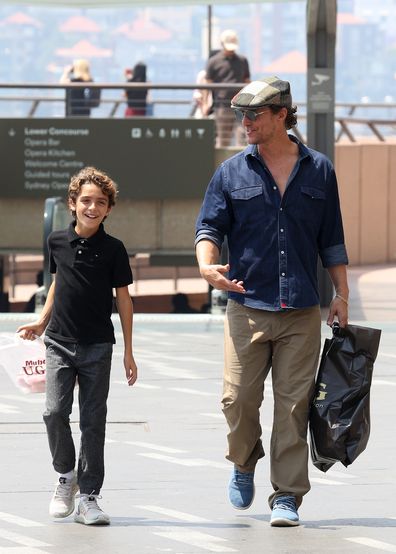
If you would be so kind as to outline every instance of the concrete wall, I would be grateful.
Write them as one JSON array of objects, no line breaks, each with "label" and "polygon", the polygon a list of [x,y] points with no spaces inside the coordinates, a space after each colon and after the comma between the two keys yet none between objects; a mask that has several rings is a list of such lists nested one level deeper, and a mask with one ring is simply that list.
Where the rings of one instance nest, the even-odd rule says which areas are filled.
[{"label": "concrete wall", "polygon": [[396,143],[360,143],[353,143],[337,144],[335,151],[335,164],[338,180],[347,246],[351,265],[394,263],[396,259]]},{"label": "concrete wall", "polygon": [[[396,143],[337,143],[335,150],[335,162],[338,179],[347,245],[351,265],[357,265],[396,262]],[[162,250],[170,251],[183,250],[191,251],[194,237],[194,224],[202,199],[192,200],[131,201],[120,199],[106,222],[107,231],[114,234],[123,240],[129,251],[148,252]],[[43,222],[43,200],[4,199],[0,200],[0,250],[40,251],[42,246]],[[216,151],[216,164],[230,155],[230,151]],[[122,182],[120,185],[122,199]]]},{"label": "concrete wall", "polygon": [[[160,250],[193,250],[193,229],[196,217],[199,210],[201,199],[193,200],[139,201],[119,200],[106,221],[106,229],[108,233],[113,234],[123,240],[128,250],[132,252],[148,252]],[[0,198],[0,251],[41,251],[43,238],[43,218],[44,204],[43,200]]]}]

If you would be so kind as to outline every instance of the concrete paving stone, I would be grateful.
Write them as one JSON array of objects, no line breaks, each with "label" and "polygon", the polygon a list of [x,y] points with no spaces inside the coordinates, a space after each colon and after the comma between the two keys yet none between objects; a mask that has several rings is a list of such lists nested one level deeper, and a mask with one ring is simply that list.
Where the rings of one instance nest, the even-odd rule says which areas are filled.
[{"label": "concrete paving stone", "polygon": [[[300,508],[301,526],[297,528],[270,528],[267,498],[271,491],[267,456],[258,465],[256,475],[257,494],[252,507],[245,512],[234,511],[227,500],[227,487],[231,466],[224,458],[227,430],[220,408],[223,349],[223,316],[197,315],[138,314],[135,318],[134,341],[140,378],[133,388],[126,386],[122,363],[122,341],[118,316],[113,316],[118,343],[115,347],[108,410],[106,454],[106,474],[101,503],[112,519],[112,526],[100,528],[87,527],[74,523],[72,517],[52,522],[48,515],[48,506],[56,477],[52,469],[42,417],[45,395],[22,395],[0,367],[0,447],[2,462],[0,477],[0,554],[76,553],[133,554],[203,554],[211,552],[250,554],[282,554],[317,553],[367,554],[396,551],[395,463],[396,447],[394,438],[396,374],[396,268],[383,266],[350,271],[351,295],[351,322],[381,328],[383,332],[371,390],[371,437],[367,448],[349,468],[337,464],[324,475],[310,465],[311,490]],[[261,416],[264,447],[268,452],[273,409],[271,390],[267,385]],[[31,314],[1,314],[0,331],[12,331],[24,321],[35,319]],[[79,442],[78,409],[75,404],[71,416],[73,435]],[[322,337],[331,336],[323,320]]]}]

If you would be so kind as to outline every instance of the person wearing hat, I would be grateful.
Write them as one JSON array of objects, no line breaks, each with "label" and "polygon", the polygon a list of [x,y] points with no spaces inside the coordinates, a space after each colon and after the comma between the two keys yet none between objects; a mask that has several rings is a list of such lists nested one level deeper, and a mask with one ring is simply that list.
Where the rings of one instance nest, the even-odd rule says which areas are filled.
[{"label": "person wearing hat", "polygon": [[[206,68],[206,82],[211,83],[242,83],[249,82],[250,78],[250,73],[248,61],[245,57],[236,53],[239,44],[238,37],[235,31],[229,29],[222,32],[220,38],[222,49],[217,53],[209,58]],[[230,107],[230,100],[236,94],[236,89],[218,89],[213,91],[213,106],[215,115],[217,139],[217,147],[227,147],[232,143],[234,131],[236,124],[235,118]],[[243,144],[240,134],[237,140],[239,145]]]},{"label": "person wearing hat", "polygon": [[[299,524],[298,508],[309,489],[307,432],[309,408],[313,393],[321,340],[321,317],[317,278],[318,255],[329,273],[335,289],[327,320],[330,326],[336,318],[342,327],[348,323],[348,286],[346,268],[348,263],[335,172],[331,161],[324,155],[306,146],[288,132],[297,122],[289,83],[275,76],[251,82],[233,97],[230,106],[245,129],[248,146],[219,166],[209,183],[196,226],[196,252],[201,274],[214,289],[229,291],[225,322],[225,355],[223,411],[229,426],[227,459],[234,463],[229,489],[229,499],[235,508],[248,509],[254,498],[254,475],[257,461],[265,455],[261,440],[260,413],[265,380],[271,369],[274,411],[270,450],[270,475],[273,491],[269,498],[272,526],[294,526]],[[228,240],[229,262],[223,266],[218,260],[225,236]]]}]

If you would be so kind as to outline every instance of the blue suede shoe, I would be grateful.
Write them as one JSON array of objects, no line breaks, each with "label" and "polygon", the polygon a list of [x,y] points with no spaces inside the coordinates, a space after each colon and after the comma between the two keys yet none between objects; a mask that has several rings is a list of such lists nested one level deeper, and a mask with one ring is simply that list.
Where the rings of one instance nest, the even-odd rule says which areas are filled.
[{"label": "blue suede shoe", "polygon": [[254,478],[254,472],[244,473],[241,472],[234,467],[234,468],[229,485],[229,499],[232,505],[237,509],[244,510],[249,508],[253,501],[255,493]]},{"label": "blue suede shoe", "polygon": [[272,513],[270,522],[271,526],[299,526],[299,518],[296,506],[296,502],[294,496],[288,496],[280,496],[275,498],[272,509]]}]

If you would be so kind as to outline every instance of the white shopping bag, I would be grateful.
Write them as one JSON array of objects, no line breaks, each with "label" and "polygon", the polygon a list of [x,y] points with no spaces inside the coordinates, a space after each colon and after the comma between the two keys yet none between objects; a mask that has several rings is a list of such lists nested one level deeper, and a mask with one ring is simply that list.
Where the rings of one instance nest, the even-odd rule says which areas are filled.
[{"label": "white shopping bag", "polygon": [[45,370],[46,366],[45,359],[45,346],[41,338],[37,338],[33,341],[23,339],[16,333],[5,333],[0,333],[0,364],[17,387],[25,393],[40,393],[45,392]]}]

